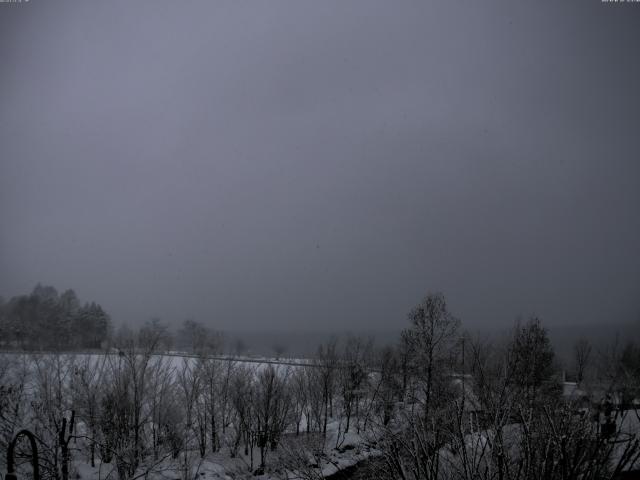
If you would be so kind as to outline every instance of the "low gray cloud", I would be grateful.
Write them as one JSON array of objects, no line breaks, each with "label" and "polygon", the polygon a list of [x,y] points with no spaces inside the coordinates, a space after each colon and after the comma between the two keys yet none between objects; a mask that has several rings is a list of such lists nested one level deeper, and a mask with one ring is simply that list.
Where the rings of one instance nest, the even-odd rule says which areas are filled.
[{"label": "low gray cloud", "polygon": [[396,328],[427,289],[445,291],[455,313],[471,326],[505,325],[518,315],[539,314],[552,325],[634,320],[640,313],[640,134],[640,64],[638,60],[640,5],[576,1],[542,4],[535,2],[160,2],[134,1],[87,2],[34,0],[0,6],[0,291],[5,297],[29,291],[38,281],[76,290],[82,298],[99,300],[117,321],[136,322],[157,315],[170,322],[192,317],[226,329]]}]

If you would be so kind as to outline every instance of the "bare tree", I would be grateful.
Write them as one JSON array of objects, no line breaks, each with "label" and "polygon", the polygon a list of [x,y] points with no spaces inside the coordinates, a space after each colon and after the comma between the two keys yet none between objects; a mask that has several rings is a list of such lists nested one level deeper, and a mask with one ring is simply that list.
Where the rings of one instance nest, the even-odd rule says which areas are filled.
[{"label": "bare tree", "polygon": [[86,356],[78,362],[74,372],[72,383],[73,392],[74,397],[73,402],[76,413],[76,417],[82,422],[84,429],[84,434],[88,443],[90,465],[95,468],[96,452],[96,447],[99,442],[99,424],[100,404],[101,394],[103,383],[106,379],[107,355],[98,355],[96,356]]},{"label": "bare tree", "polygon": [[287,347],[284,345],[279,343],[275,343],[272,348],[276,358],[278,360],[282,357],[287,350]]},{"label": "bare tree", "polygon": [[396,401],[404,398],[402,392],[404,377],[401,366],[398,353],[391,347],[386,347],[380,353],[379,365],[380,369],[378,380],[370,398],[371,405],[367,412],[364,429],[366,430],[367,422],[371,413],[371,408],[375,408],[376,412],[379,416],[379,422],[384,428],[388,425],[392,418]]},{"label": "bare tree", "polygon": [[[204,427],[202,434],[209,432],[209,438],[212,452],[216,452],[220,448],[219,430],[221,421],[224,395],[222,393],[228,389],[222,382],[225,370],[225,365],[219,360],[210,357],[219,353],[219,341],[209,342],[207,348],[200,351],[199,358],[199,366],[202,378],[203,397],[202,398],[204,409],[202,414],[207,421],[209,425]],[[229,361],[227,365],[232,365]]]},{"label": "bare tree", "polygon": [[337,342],[337,338],[332,338],[325,344],[319,346],[316,360],[316,364],[322,395],[323,416],[322,423],[322,432],[326,436],[327,430],[328,417],[333,416],[333,404],[336,381],[336,374],[338,363]]},{"label": "bare tree", "polygon": [[440,478],[442,468],[440,451],[447,443],[450,437],[454,394],[451,385],[451,380],[456,357],[450,354],[455,351],[458,339],[457,335],[458,321],[448,311],[444,297],[440,294],[428,294],[423,301],[408,314],[412,326],[404,333],[405,349],[412,355],[407,360],[407,378],[406,383],[416,385],[407,389],[413,390],[404,406],[393,419],[383,426],[382,447],[388,467],[392,474],[401,478],[428,479]]},{"label": "bare tree", "polygon": [[72,403],[71,382],[75,369],[75,357],[69,355],[53,354],[51,355],[32,355],[31,360],[33,365],[34,375],[33,381],[34,389],[31,403],[35,433],[41,442],[41,472],[45,478],[68,480],[70,455],[69,450],[69,443],[73,429],[75,416]]},{"label": "bare tree", "polygon": [[313,431],[322,432],[323,424],[323,415],[326,410],[325,405],[325,400],[327,396],[325,389],[325,373],[321,368],[317,368],[315,365],[304,368],[307,402],[305,408],[305,415],[307,422],[307,433]]},{"label": "bare tree", "polygon": [[[189,480],[193,477],[191,468],[193,459],[192,452],[197,435],[197,419],[198,403],[201,393],[201,378],[196,364],[194,360],[190,358],[183,358],[182,364],[177,373],[177,384],[183,421],[182,432],[182,449],[181,469],[183,480]],[[200,445],[200,457],[204,456],[203,448]]]},{"label": "bare tree", "polygon": [[267,453],[270,450],[275,450],[282,434],[286,428],[291,402],[288,386],[288,372],[279,372],[269,363],[265,368],[259,372],[256,381],[255,409],[256,423],[256,429],[258,437],[258,446],[260,450],[260,468],[265,469]]},{"label": "bare tree", "polygon": [[546,330],[538,318],[534,317],[523,325],[516,325],[509,347],[512,353],[510,367],[513,371],[512,376],[514,382],[514,387],[524,400],[523,408],[530,409],[538,407],[538,403],[543,404],[548,400],[554,401],[558,399],[561,391],[558,377],[553,378],[557,371],[554,363],[555,357],[554,352]]},{"label": "bare tree", "polygon": [[245,342],[241,338],[237,338],[234,343],[233,353],[237,356],[241,356],[245,354],[247,351],[247,346]]},{"label": "bare tree", "polygon": [[585,338],[581,338],[574,344],[574,362],[576,375],[576,379],[579,384],[583,382],[586,372],[590,365],[592,349],[590,342]]},{"label": "bare tree", "polygon": [[198,354],[219,352],[222,341],[221,335],[206,326],[200,322],[192,319],[188,319],[183,322],[181,329],[178,332],[177,338],[180,345],[192,352]]},{"label": "bare tree", "polygon": [[219,406],[221,422],[222,435],[224,436],[230,421],[230,413],[232,408],[230,403],[231,381],[235,373],[237,367],[236,363],[232,358],[225,361],[221,374],[219,390],[219,394],[220,402]]},{"label": "bare tree", "polygon": [[169,357],[156,356],[150,367],[150,378],[148,386],[151,439],[153,455],[153,459],[156,461],[161,457],[161,453],[160,449],[162,444],[169,445],[173,444],[170,438],[174,430],[176,413],[177,409],[176,405],[175,392],[176,386],[174,381],[177,375],[176,370]]},{"label": "bare tree", "polygon": [[250,463],[249,468],[253,470],[253,449],[255,438],[254,431],[255,381],[255,372],[249,368],[244,366],[240,366],[233,370],[230,380],[229,396],[233,414],[233,426],[234,434],[232,440],[228,441],[231,458],[236,457],[241,443],[244,439],[245,455],[250,455]]},{"label": "bare tree", "polygon": [[[292,412],[293,420],[296,426],[296,436],[299,436],[302,419],[308,407],[308,391],[307,380],[308,378],[306,369],[311,367],[298,367],[292,374],[291,379],[289,383],[292,397]],[[310,421],[307,417],[307,423]]]},{"label": "bare tree", "polygon": [[363,388],[367,380],[369,367],[368,363],[372,348],[372,341],[365,342],[362,338],[354,337],[349,337],[345,343],[340,366],[337,377],[342,398],[342,415],[345,421],[344,433],[349,432],[352,415],[355,410],[356,420],[358,420],[359,406]]},{"label": "bare tree", "polygon": [[150,422],[152,409],[149,405],[149,387],[153,364],[152,360],[154,353],[158,352],[168,340],[166,327],[157,320],[153,320],[146,323],[136,335],[123,329],[117,337],[118,357],[109,357],[110,378],[103,400],[101,428],[105,441],[103,449],[110,456],[115,456],[119,477],[124,478],[132,478],[145,455],[144,428]]},{"label": "bare tree", "polygon": [[406,333],[407,340],[411,347],[413,368],[419,380],[421,394],[418,400],[423,404],[424,416],[428,420],[432,408],[438,406],[447,401],[448,382],[455,360],[451,353],[455,351],[458,341],[457,330],[460,322],[449,313],[443,294],[428,294],[421,303],[410,312],[409,317],[412,326]]}]

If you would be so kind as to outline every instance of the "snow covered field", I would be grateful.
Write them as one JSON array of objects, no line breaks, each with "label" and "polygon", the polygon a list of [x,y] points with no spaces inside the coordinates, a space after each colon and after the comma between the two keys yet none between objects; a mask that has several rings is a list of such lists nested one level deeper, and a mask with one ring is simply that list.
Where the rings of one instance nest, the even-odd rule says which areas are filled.
[{"label": "snow covered field", "polygon": [[[98,453],[91,453],[91,438],[97,437],[98,422],[87,413],[86,395],[95,394],[95,409],[104,408],[97,399],[110,389],[102,383],[113,382],[115,373],[128,371],[130,358],[116,353],[103,354],[87,353],[69,354],[4,352],[0,356],[0,384],[21,385],[20,402],[39,402],[43,396],[51,395],[52,403],[56,403],[53,397],[70,397],[56,405],[49,405],[54,422],[74,411],[76,416],[70,468],[72,479],[101,480],[118,477],[116,461],[102,462]],[[136,467],[135,478],[166,480],[185,478],[219,479],[249,478],[260,472],[260,448],[255,439],[238,441],[235,431],[240,420],[235,414],[230,386],[228,391],[220,390],[219,395],[230,395],[226,405],[217,404],[216,420],[226,425],[219,432],[217,452],[208,447],[205,455],[200,455],[195,436],[189,427],[182,426],[189,438],[179,454],[172,454],[170,449],[160,447],[160,455],[150,455]],[[329,416],[325,435],[315,432],[308,433],[308,412],[299,412],[297,428],[289,410],[276,450],[269,451],[265,465],[267,473],[258,478],[322,478],[379,453],[368,446],[364,437],[352,432],[345,433],[343,418]],[[161,430],[153,409],[159,394],[157,382],[162,378],[173,390],[173,400],[181,411],[186,408],[205,414],[204,384],[197,388],[195,377],[201,364],[199,358],[177,352],[151,356],[145,370],[144,387],[148,397],[141,406],[144,415],[141,430],[147,439]],[[233,381],[233,372],[244,372],[257,381],[270,371],[274,371],[278,378],[288,381],[304,366],[316,370],[305,359],[241,358],[220,356],[206,359],[216,378],[212,380],[219,389]],[[49,425],[35,412],[26,412],[16,428],[28,428],[43,436],[55,437],[55,425]],[[185,381],[193,382],[189,387],[201,389],[190,406],[181,389]],[[91,384],[84,394],[80,393],[83,382]],[[260,396],[257,389],[251,395]],[[196,420],[186,420],[188,425]]]}]

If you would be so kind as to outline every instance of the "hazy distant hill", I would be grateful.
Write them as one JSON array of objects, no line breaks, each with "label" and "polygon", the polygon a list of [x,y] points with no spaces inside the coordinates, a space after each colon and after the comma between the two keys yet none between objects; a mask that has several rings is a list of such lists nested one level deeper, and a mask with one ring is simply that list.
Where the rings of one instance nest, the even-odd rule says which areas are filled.
[{"label": "hazy distant hill", "polygon": [[[312,355],[320,344],[329,340],[334,336],[342,338],[351,334],[361,336],[373,338],[374,344],[379,346],[397,342],[401,329],[383,331],[379,330],[362,331],[322,332],[282,331],[232,332],[225,332],[225,351],[233,354],[240,340],[245,353],[255,355],[274,356],[277,350],[284,350],[283,356],[307,356]],[[595,352],[610,345],[618,339],[619,343],[623,345],[630,340],[640,341],[640,320],[632,323],[620,323],[593,325],[587,325],[547,326],[553,344],[559,359],[567,362],[572,359],[573,346],[578,339],[585,338],[593,344]],[[473,336],[478,335],[483,338],[491,338],[498,339],[510,333],[508,328],[497,329],[485,328],[474,331]]]},{"label": "hazy distant hill", "polygon": [[596,353],[606,347],[609,347],[617,341],[621,347],[631,340],[636,342],[640,341],[640,319],[639,321],[628,323],[618,323],[582,326],[559,326],[549,327],[549,333],[557,354],[562,360],[571,360],[573,355],[573,347],[576,341],[580,338],[585,338],[592,344]]}]

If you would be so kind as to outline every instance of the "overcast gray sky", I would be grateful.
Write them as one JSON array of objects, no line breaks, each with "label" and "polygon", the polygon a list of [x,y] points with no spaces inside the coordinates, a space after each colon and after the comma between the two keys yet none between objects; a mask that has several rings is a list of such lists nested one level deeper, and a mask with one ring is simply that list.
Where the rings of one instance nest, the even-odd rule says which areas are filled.
[{"label": "overcast gray sky", "polygon": [[277,329],[403,328],[407,312],[428,290],[444,291],[454,312],[469,326],[506,325],[519,315],[539,314],[550,325],[626,321],[640,317],[640,3],[610,4],[592,0],[554,2],[386,1],[65,1],[33,0],[0,6],[0,292],[5,298],[30,291],[37,282],[75,289],[82,300],[98,300],[116,321],[139,322],[156,315],[169,322],[191,317],[227,329]]}]

